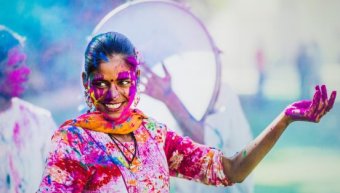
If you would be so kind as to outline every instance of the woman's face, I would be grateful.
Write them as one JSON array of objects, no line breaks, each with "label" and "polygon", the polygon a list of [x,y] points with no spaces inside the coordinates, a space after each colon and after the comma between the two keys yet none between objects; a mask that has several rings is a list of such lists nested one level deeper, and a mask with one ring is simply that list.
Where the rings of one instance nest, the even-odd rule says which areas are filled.
[{"label": "woman's face", "polygon": [[19,96],[25,91],[27,80],[28,82],[28,77],[30,73],[30,70],[26,64],[26,54],[21,50],[23,49],[19,46],[13,48],[8,52],[8,56],[6,61],[5,59],[5,64],[3,65],[3,69],[1,69],[3,76],[0,77],[0,93],[1,93],[6,96],[10,97],[14,97]]},{"label": "woman's face", "polygon": [[89,85],[88,86],[89,93],[92,101],[97,110],[104,113],[105,117],[111,120],[118,120],[123,114],[127,113],[134,99],[136,92],[136,72],[131,69],[131,68],[122,55],[117,54],[110,57],[107,62],[103,62],[99,65],[98,69],[92,72],[88,80]]}]

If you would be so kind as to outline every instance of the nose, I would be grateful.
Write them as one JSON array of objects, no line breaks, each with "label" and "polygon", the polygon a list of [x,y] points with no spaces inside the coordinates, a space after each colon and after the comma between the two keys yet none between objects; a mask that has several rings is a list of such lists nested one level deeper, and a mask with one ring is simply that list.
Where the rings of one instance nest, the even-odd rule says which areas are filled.
[{"label": "nose", "polygon": [[119,92],[116,86],[117,85],[112,84],[111,87],[108,92],[107,95],[106,99],[108,100],[117,99],[119,95]]}]

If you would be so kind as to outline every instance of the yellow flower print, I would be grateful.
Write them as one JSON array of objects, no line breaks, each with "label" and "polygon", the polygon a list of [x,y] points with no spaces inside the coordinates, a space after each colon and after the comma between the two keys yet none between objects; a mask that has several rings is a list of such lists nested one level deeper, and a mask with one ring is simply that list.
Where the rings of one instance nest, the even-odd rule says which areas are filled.
[{"label": "yellow flower print", "polygon": [[171,158],[170,159],[170,169],[172,169],[177,170],[180,165],[182,161],[184,156],[181,154],[179,154],[177,150],[173,153],[173,154]]}]

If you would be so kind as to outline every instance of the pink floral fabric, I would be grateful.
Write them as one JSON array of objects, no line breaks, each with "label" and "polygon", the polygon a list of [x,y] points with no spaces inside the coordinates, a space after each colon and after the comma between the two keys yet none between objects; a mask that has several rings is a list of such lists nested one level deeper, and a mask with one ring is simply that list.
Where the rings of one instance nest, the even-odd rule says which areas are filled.
[{"label": "pink floral fabric", "polygon": [[[122,154],[107,134],[89,130],[85,130],[79,127],[71,126],[65,126],[58,129],[53,136],[52,141],[53,145],[48,157],[42,181],[38,192],[101,192],[132,193],[153,192],[166,193],[170,192],[169,187],[169,180],[170,176],[175,176],[197,181],[207,184],[216,185],[230,185],[230,183],[223,173],[221,161],[221,152],[215,149],[195,143],[188,138],[179,136],[175,132],[167,130],[166,126],[149,118],[144,120],[142,125],[134,133],[138,144],[137,149],[137,159],[129,166]],[[134,151],[134,142],[125,142],[126,149],[122,148],[125,154],[132,156],[128,151]]]}]

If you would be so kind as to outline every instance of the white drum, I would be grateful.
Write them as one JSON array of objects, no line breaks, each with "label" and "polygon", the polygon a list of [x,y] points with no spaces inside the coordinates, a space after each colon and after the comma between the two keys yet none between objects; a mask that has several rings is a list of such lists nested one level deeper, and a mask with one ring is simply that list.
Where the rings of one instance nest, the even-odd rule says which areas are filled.
[{"label": "white drum", "polygon": [[[221,74],[221,68],[219,52],[203,23],[186,8],[182,5],[171,1],[155,0],[149,0],[147,1],[138,1],[128,2],[116,8],[106,15],[95,28],[92,35],[112,31],[120,32],[128,37],[136,47],[141,54],[144,62],[156,73],[161,76],[165,74],[162,71],[161,62],[163,62],[172,76],[172,86],[174,90],[191,114],[198,120],[202,120],[212,110],[218,94]],[[163,103],[143,94],[138,107],[148,115],[160,121],[165,123],[172,128],[176,127],[176,123],[167,108]]]}]

